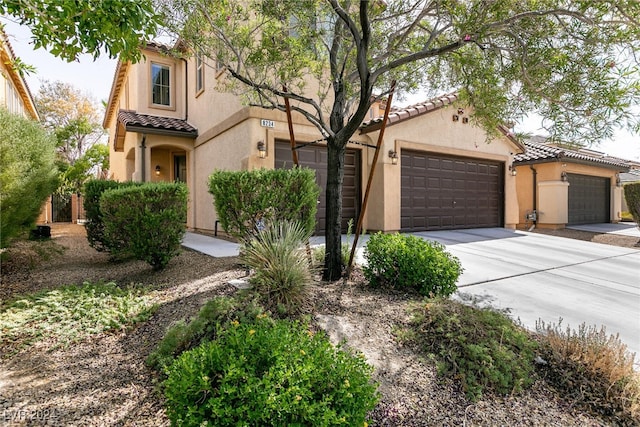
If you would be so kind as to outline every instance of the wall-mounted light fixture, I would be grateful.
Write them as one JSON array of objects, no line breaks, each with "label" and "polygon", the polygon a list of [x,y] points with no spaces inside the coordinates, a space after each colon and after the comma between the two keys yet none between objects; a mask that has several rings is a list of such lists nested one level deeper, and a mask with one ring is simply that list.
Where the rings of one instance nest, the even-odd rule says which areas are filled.
[{"label": "wall-mounted light fixture", "polygon": [[510,174],[511,176],[515,176],[517,175],[517,171],[515,167],[515,166],[512,165],[514,164],[510,165],[509,166],[508,170],[509,168]]},{"label": "wall-mounted light fixture", "polygon": [[568,178],[567,173],[563,171],[561,174],[561,181],[564,182],[568,182]]},{"label": "wall-mounted light fixture", "polygon": [[257,143],[257,147],[259,154],[259,158],[264,159],[266,156],[266,146],[265,142],[261,140]]},{"label": "wall-mounted light fixture", "polygon": [[158,177],[159,176],[161,172],[161,168],[160,165],[156,165],[155,168],[155,173]]},{"label": "wall-mounted light fixture", "polygon": [[616,173],[616,185],[617,187],[621,187],[622,185],[620,175],[619,173]]},{"label": "wall-mounted light fixture", "polygon": [[388,154],[392,164],[395,165],[398,163],[398,155],[396,151],[394,150],[389,150],[389,152]]}]

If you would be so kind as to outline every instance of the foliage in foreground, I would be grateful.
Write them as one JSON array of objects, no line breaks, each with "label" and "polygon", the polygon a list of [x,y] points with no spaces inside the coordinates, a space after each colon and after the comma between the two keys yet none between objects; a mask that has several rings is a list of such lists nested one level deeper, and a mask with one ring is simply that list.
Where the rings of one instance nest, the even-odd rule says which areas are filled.
[{"label": "foliage in foreground", "polygon": [[328,426],[335,425],[364,426],[367,412],[374,408],[378,398],[375,385],[370,379],[373,368],[366,364],[363,356],[353,354],[343,347],[334,348],[325,335],[312,333],[306,325],[285,320],[273,320],[261,314],[254,322],[245,323],[233,322],[219,332],[218,338],[181,355],[167,371],[168,377],[165,383],[165,393],[168,408],[167,413],[173,425],[195,426],[208,425],[222,426],[255,425],[269,426],[300,425]]},{"label": "foliage in foreground", "polygon": [[640,183],[632,183],[624,185],[624,191],[625,199],[629,209],[631,215],[639,228],[640,226]]},{"label": "foliage in foreground", "polygon": [[203,306],[195,318],[188,323],[181,321],[170,327],[156,349],[149,356],[146,361],[149,366],[159,371],[164,371],[174,360],[177,356],[202,344],[217,339],[220,328],[224,329],[231,321],[250,322],[255,320],[257,316],[263,314],[263,308],[250,299],[222,297],[215,297]]},{"label": "foliage in foreground", "polygon": [[294,169],[285,169],[241,171],[216,171],[209,177],[209,192],[213,195],[215,208],[222,227],[227,233],[241,241],[252,240],[265,225],[278,222],[300,221],[310,236],[314,232],[319,189],[316,183],[314,171],[307,168],[296,168]]},{"label": "foliage in foreground", "polygon": [[5,248],[13,237],[33,226],[46,199],[56,189],[58,171],[55,165],[55,142],[38,123],[8,112],[4,107],[0,110],[0,247]]},{"label": "foliage in foreground", "polygon": [[458,259],[446,251],[444,246],[438,242],[428,241],[412,235],[392,234],[384,234],[380,232],[372,235],[366,245],[364,256],[367,262],[363,269],[366,279],[374,286],[388,286],[401,289],[411,288],[417,290],[422,296],[449,296],[457,289],[456,281],[463,270]]},{"label": "foliage in foreground", "polygon": [[149,264],[156,270],[164,268],[172,258],[179,253],[186,228],[188,187],[181,183],[147,183],[143,185],[123,187],[105,191],[100,198],[100,210],[103,216],[104,232],[111,254],[117,257],[125,257],[130,255]]},{"label": "foliage in foreground", "polygon": [[131,289],[122,289],[114,283],[94,284],[86,282],[82,285],[67,286],[54,290],[45,291],[24,297],[3,305],[0,310],[0,343],[9,348],[17,348],[41,341],[51,341],[57,346],[81,340],[89,335],[114,330],[119,330],[149,318],[154,308],[149,300],[138,291]]},{"label": "foliage in foreground", "polygon": [[504,395],[521,391],[533,383],[535,350],[537,346],[524,329],[516,325],[507,315],[488,309],[481,309],[450,300],[437,298],[432,300],[426,300],[412,309],[412,319],[405,338],[418,346],[420,350],[435,358],[439,373],[459,379],[468,398],[476,401],[486,392],[493,392]]},{"label": "foliage in foreground", "polygon": [[245,243],[241,252],[241,259],[249,267],[255,271],[249,281],[265,307],[280,315],[295,315],[304,311],[308,298],[308,287],[313,278],[309,258],[305,250],[304,243],[310,238],[310,232],[299,222],[285,222],[283,223],[272,223],[258,233],[255,238]]},{"label": "foliage in foreground", "polygon": [[536,324],[543,357],[547,362],[543,369],[546,373],[547,381],[551,383],[570,399],[599,414],[612,418],[617,425],[640,425],[640,374],[634,371],[634,355],[629,352],[626,345],[622,343],[617,335],[608,336],[604,327],[599,329],[594,326],[580,325],[577,331],[567,327],[564,331],[559,324],[546,324],[541,321]]}]

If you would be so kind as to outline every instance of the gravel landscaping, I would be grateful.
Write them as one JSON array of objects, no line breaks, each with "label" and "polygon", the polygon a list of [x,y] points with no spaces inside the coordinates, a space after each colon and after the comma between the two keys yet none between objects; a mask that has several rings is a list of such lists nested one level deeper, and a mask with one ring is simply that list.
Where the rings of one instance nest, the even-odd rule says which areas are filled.
[{"label": "gravel landscaping", "polygon": [[[181,319],[190,319],[207,300],[217,295],[230,295],[237,290],[228,284],[229,280],[246,276],[246,270],[240,267],[236,258],[213,258],[186,249],[162,271],[155,272],[144,262],[134,261],[111,263],[108,256],[89,248],[82,225],[53,224],[51,242],[22,242],[9,250],[7,261],[3,262],[0,289],[0,300],[6,301],[19,295],[84,282],[113,281],[121,285],[135,284],[149,290],[149,297],[158,306],[151,318],[130,330],[99,334],[66,347],[52,349],[50,343],[44,341],[14,354],[0,347],[0,425],[104,426],[169,426],[154,372],[145,366],[145,359],[165,333],[168,326]],[[392,334],[396,328],[408,321],[406,307],[416,296],[399,293],[382,293],[369,290],[358,276],[352,283],[315,283],[312,290],[316,324],[327,331],[333,341],[347,340],[348,345],[361,351],[375,368],[374,379],[380,384],[381,400],[372,415],[373,424],[384,426],[498,425],[521,426],[591,426],[608,425],[605,421],[579,410],[548,387],[543,380],[538,380],[530,390],[515,396],[490,396],[473,403],[467,400],[457,384],[437,377],[434,365],[398,343]]]}]

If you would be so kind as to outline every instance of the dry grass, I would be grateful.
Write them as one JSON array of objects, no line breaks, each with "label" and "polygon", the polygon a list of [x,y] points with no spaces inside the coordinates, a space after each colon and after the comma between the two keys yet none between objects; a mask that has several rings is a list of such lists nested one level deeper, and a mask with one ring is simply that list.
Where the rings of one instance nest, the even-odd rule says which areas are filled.
[{"label": "dry grass", "polygon": [[561,390],[567,393],[579,403],[599,414],[611,417],[623,425],[640,425],[640,374],[634,371],[634,354],[629,352],[626,345],[620,340],[618,335],[608,335],[604,327],[599,328],[582,323],[576,331],[569,328],[563,330],[560,324],[546,324],[541,321],[535,326],[540,335],[540,340],[548,361],[547,370],[549,374],[549,381]]}]

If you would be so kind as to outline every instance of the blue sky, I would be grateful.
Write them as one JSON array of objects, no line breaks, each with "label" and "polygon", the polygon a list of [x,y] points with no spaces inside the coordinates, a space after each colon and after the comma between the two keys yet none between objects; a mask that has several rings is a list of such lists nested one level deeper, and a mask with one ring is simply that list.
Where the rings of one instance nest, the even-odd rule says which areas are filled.
[{"label": "blue sky", "polygon": [[[28,76],[27,81],[33,94],[37,95],[41,80],[59,80],[70,83],[87,93],[97,102],[108,100],[110,90],[117,61],[103,56],[94,62],[92,55],[84,55],[76,62],[68,63],[57,58],[42,49],[35,51],[30,43],[31,33],[26,29],[0,16],[0,22],[7,24],[5,30],[9,36],[11,44],[16,54],[26,63],[36,67],[37,72]],[[633,135],[625,131],[619,131],[612,140],[606,141],[597,146],[591,148],[611,155],[640,161],[640,135]],[[531,119],[516,126],[516,130],[532,133],[543,133],[539,124],[539,120]],[[420,95],[413,95],[408,99],[421,101]]]}]

